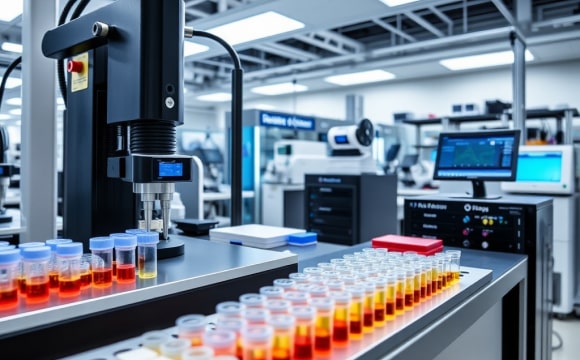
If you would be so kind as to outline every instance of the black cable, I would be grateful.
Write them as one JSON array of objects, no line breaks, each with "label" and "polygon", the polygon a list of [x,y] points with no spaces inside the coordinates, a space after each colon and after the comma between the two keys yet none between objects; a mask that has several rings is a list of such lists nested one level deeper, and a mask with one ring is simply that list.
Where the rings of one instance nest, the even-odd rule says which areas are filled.
[{"label": "black cable", "polygon": [[[57,59],[57,78],[60,92],[64,102],[66,107],[67,101],[67,90],[65,73],[64,66],[64,59]],[[64,24],[69,13],[72,7],[77,0],[68,0],[63,9],[59,18],[58,25],[59,26]]]},{"label": "black cable", "polygon": [[0,84],[0,108],[2,104],[2,100],[4,93],[7,81],[11,73],[22,61],[22,57],[20,56],[14,60],[7,68],[3,75],[2,80]]},{"label": "black cable", "polygon": [[225,48],[234,64],[234,68],[238,70],[242,70],[241,61],[236,51],[226,41],[219,37],[211,33],[197,30],[193,30],[192,34],[193,34],[194,38],[196,36],[208,38],[217,42]]},{"label": "black cable", "polygon": [[559,333],[553,330],[552,331],[552,335],[555,336],[558,342],[554,345],[552,345],[552,351],[557,350],[563,347],[563,340]]}]

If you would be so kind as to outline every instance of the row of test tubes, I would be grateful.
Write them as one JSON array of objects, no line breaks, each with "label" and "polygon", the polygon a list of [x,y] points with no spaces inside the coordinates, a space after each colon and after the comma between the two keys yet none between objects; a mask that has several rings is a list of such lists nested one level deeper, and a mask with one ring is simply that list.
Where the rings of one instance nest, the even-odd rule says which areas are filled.
[{"label": "row of test tubes", "polygon": [[378,248],[367,248],[362,251],[304,268],[302,273],[290,273],[288,278],[274,280],[273,285],[261,287],[258,293],[242,294],[237,301],[220,302],[216,307],[216,315],[209,327],[208,317],[198,314],[185,315],[176,320],[177,338],[173,338],[165,332],[155,331],[144,334],[141,339],[142,348],[150,350],[150,359],[157,359],[157,355],[172,359],[197,360],[220,359],[224,356],[246,360],[307,360],[331,356],[333,349],[348,347],[351,342],[359,340],[424,301],[443,292],[458,283],[460,278],[460,250],[450,250],[430,256],[423,256],[412,252],[400,253]]},{"label": "row of test tubes", "polygon": [[[31,242],[21,244],[17,247],[6,242],[0,242],[0,310],[9,310],[17,307],[22,298],[25,304],[38,304],[49,303],[50,293],[58,293],[58,297],[71,298],[80,296],[82,290],[90,287],[101,288],[112,287],[114,280],[118,283],[135,283],[137,273],[140,278],[156,277],[157,270],[156,244],[159,240],[159,233],[130,230],[126,233],[115,233],[107,236],[91,238],[89,242],[90,254],[83,253],[83,244],[69,239],[51,239],[44,242]],[[139,260],[137,272],[136,255]]]}]

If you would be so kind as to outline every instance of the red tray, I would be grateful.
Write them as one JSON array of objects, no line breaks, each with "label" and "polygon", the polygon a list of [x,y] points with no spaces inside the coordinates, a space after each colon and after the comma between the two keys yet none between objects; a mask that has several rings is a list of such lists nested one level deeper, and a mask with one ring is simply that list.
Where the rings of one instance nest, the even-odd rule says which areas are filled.
[{"label": "red tray", "polygon": [[409,251],[413,251],[423,255],[431,255],[443,250],[443,241],[439,239],[427,239],[414,237],[394,235],[386,235],[378,237],[372,239],[372,248],[386,248],[391,251],[396,251],[400,252]]}]

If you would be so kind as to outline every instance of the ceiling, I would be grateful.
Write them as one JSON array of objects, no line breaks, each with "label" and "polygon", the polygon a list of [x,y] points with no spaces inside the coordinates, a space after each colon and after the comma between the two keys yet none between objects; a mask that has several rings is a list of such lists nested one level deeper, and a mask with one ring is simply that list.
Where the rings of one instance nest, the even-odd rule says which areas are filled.
[{"label": "ceiling", "polygon": [[[187,25],[204,30],[267,11],[274,11],[302,22],[306,25],[298,30],[235,46],[244,67],[245,100],[263,96],[252,93],[250,88],[261,85],[294,82],[307,85],[312,92],[337,87],[324,81],[326,76],[363,70],[383,69],[395,74],[397,80],[448,74],[449,70],[440,65],[438,61],[445,58],[510,49],[509,33],[514,30],[524,39],[537,64],[565,60],[580,59],[580,0],[549,1],[545,0],[424,0],[390,8],[378,0],[184,0]],[[208,51],[187,57],[185,61],[185,80],[189,104],[209,106],[196,100],[196,96],[217,91],[229,92],[232,64],[221,46],[203,39],[191,40],[210,47]],[[20,17],[9,23],[0,23],[0,41],[20,41]],[[0,66],[5,66],[19,54],[0,51]],[[86,11],[107,4],[111,0],[93,0]],[[3,104],[3,111],[11,107]]]}]

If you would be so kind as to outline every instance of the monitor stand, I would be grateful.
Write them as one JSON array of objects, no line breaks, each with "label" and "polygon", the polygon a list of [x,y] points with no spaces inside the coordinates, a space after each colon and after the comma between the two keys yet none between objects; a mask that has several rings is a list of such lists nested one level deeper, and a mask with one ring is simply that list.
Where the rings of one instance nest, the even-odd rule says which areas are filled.
[{"label": "monitor stand", "polygon": [[501,194],[495,194],[487,195],[486,192],[485,185],[484,181],[480,180],[471,180],[473,189],[473,193],[471,194],[468,193],[464,195],[452,195],[449,197],[454,198],[482,199],[493,200],[502,198]]}]

